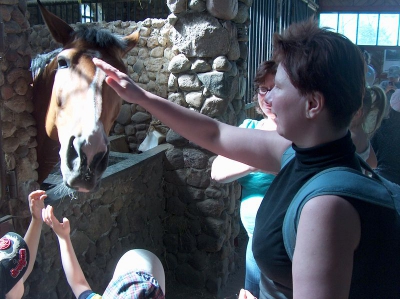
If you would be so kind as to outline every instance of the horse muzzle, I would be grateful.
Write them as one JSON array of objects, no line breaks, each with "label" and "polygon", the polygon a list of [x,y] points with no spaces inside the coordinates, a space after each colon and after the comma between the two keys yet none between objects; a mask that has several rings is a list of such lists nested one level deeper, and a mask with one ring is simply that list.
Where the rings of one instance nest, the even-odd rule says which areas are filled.
[{"label": "horse muzzle", "polygon": [[86,140],[82,143],[79,139],[72,136],[69,141],[68,147],[62,156],[61,153],[64,151],[60,151],[61,161],[61,171],[63,176],[63,180],[66,186],[80,192],[91,192],[96,191],[99,187],[102,176],[108,165],[110,148],[106,136],[100,144],[95,142],[91,143]]}]

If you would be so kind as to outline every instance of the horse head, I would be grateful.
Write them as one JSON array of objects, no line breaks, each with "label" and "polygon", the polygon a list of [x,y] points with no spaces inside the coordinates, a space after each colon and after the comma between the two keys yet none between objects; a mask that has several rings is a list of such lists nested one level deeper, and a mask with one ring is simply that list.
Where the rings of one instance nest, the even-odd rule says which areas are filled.
[{"label": "horse head", "polygon": [[[122,102],[119,96],[104,82],[105,74],[92,63],[92,57],[98,57],[121,70],[126,71],[122,58],[137,44],[139,37],[139,32],[137,31],[125,37],[120,37],[105,30],[81,25],[75,30],[65,22],[47,10],[38,0],[38,4],[45,22],[51,34],[56,41],[62,44],[63,48],[55,52],[54,58],[36,74],[33,83],[33,100],[35,108],[34,116],[37,122],[38,130],[38,164],[39,183],[45,179],[54,165],[51,151],[59,151],[61,173],[65,184],[69,187],[78,191],[87,192],[94,190],[98,185],[102,175],[108,164],[109,148],[108,135],[114,122],[118,115]],[[52,143],[48,138],[59,142]]]}]

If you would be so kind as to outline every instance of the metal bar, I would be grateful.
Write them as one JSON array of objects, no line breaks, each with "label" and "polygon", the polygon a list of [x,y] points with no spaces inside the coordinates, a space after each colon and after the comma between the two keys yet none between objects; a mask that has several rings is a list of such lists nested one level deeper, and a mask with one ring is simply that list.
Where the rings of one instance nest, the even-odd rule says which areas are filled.
[{"label": "metal bar", "polygon": [[[5,201],[7,199],[6,194],[6,185],[7,187],[6,180],[6,166],[5,162],[4,153],[2,149],[3,147],[3,138],[1,134],[0,137],[0,182],[0,194],[1,198],[0,199],[1,201]],[[0,132],[2,132],[2,125],[0,120]]]},{"label": "metal bar", "polygon": [[400,44],[399,45],[400,30],[400,15],[399,17],[398,26],[397,39],[397,43],[396,43],[398,47]]},{"label": "metal bar", "polygon": [[116,15],[117,17],[117,4],[118,3],[114,2],[114,16],[113,20],[116,20],[117,19]]},{"label": "metal bar", "polygon": [[[6,196],[6,168],[4,155],[3,148],[3,137],[1,133],[0,138],[0,195],[0,199],[1,201],[5,200]],[[4,24],[2,19],[0,15],[0,53],[1,55],[0,60],[2,60],[5,49],[4,38]],[[0,132],[2,132],[2,128],[1,115],[0,118]]]},{"label": "metal bar", "polygon": [[356,24],[357,22],[356,31],[356,40],[355,44],[358,44],[358,33],[359,29],[358,31],[359,27],[359,14],[357,14],[357,20]]},{"label": "metal bar", "polygon": [[[4,23],[0,15],[0,51],[2,55],[5,49],[4,38]],[[1,60],[3,58],[1,57],[0,57]]]},{"label": "metal bar", "polygon": [[[377,29],[376,36],[376,40],[375,45],[378,45],[379,41],[379,37],[380,23],[380,14],[378,14]],[[358,26],[357,27],[358,29]],[[398,37],[398,34],[397,35]]]}]

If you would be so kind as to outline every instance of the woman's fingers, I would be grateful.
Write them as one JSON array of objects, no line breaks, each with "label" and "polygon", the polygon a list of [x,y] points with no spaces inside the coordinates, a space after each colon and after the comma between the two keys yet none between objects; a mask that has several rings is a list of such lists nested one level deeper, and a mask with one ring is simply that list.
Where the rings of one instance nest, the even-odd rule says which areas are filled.
[{"label": "woman's fingers", "polygon": [[117,80],[119,79],[119,73],[124,74],[119,71],[119,70],[107,63],[97,58],[93,58],[93,62],[94,64],[105,72],[107,76],[111,77],[112,79]]}]

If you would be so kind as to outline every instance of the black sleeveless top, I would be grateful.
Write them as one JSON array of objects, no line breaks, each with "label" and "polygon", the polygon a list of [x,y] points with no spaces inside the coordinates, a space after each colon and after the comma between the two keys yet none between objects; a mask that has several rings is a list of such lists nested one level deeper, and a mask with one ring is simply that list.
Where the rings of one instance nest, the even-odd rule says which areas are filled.
[{"label": "black sleeveless top", "polygon": [[[296,153],[295,158],[286,165],[274,180],[262,202],[257,214],[253,240],[253,254],[262,273],[260,298],[292,298],[292,264],[286,252],[283,241],[282,230],[283,220],[287,209],[293,197],[306,181],[319,172],[330,167],[345,166],[356,169],[360,168],[349,132],[344,138],[311,148],[303,149],[293,146]],[[391,210],[357,200],[346,198],[355,208],[359,212],[361,224],[361,239],[359,247],[356,251],[350,295],[350,298],[400,298],[400,232],[399,225],[395,225],[396,212]],[[274,288],[286,295],[278,296],[265,294],[265,287],[266,281],[272,282]]]}]

